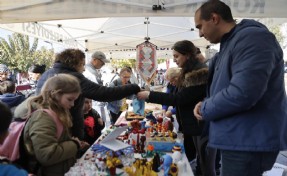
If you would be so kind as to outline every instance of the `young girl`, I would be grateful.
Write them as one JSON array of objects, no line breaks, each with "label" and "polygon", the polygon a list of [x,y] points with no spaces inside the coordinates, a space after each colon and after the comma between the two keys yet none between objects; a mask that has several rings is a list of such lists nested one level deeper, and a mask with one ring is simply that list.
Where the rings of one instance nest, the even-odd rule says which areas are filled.
[{"label": "young girl", "polygon": [[[78,98],[81,89],[77,78],[67,74],[58,74],[48,79],[42,88],[40,95],[30,98],[27,102],[28,114],[32,114],[26,124],[24,131],[24,140],[25,150],[28,156],[27,160],[30,170],[36,172],[37,175],[53,176],[64,175],[75,162],[77,151],[82,148],[87,147],[87,143],[80,142],[79,139],[71,137],[68,129],[72,126],[72,123],[69,110],[74,105],[74,101]],[[48,112],[40,109],[49,109],[49,112]],[[53,116],[57,118],[53,120]],[[59,127],[59,123],[62,127],[62,128]],[[57,135],[60,131],[61,133]],[[56,123],[57,119],[58,123]]]}]

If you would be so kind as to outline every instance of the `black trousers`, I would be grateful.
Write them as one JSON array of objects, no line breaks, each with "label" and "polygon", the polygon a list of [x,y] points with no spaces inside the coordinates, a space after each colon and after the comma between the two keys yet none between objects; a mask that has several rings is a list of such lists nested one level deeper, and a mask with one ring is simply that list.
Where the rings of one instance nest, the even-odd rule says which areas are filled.
[{"label": "black trousers", "polygon": [[196,151],[194,142],[192,137],[194,136],[190,135],[184,134],[184,143],[185,153],[187,157],[189,162],[195,159],[196,157]]}]

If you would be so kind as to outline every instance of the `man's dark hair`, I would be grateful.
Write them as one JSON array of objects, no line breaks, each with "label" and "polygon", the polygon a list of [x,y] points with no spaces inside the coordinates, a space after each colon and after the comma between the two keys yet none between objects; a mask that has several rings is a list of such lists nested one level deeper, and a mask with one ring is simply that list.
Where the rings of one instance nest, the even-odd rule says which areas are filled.
[{"label": "man's dark hair", "polygon": [[8,129],[12,119],[12,113],[8,106],[7,107],[4,103],[0,102],[0,112],[1,116],[0,121],[0,134],[1,134],[5,133]]},{"label": "man's dark hair", "polygon": [[34,73],[38,73],[43,74],[45,72],[46,66],[45,64],[41,65],[35,64],[36,65],[32,65],[28,70],[30,72]]},{"label": "man's dark hair", "polygon": [[214,13],[220,15],[222,19],[226,21],[227,22],[233,22],[235,21],[233,18],[230,7],[223,2],[219,0],[210,0],[206,2],[197,10],[200,10],[201,14],[200,13],[200,18],[207,21],[208,20],[210,20],[212,13]]}]

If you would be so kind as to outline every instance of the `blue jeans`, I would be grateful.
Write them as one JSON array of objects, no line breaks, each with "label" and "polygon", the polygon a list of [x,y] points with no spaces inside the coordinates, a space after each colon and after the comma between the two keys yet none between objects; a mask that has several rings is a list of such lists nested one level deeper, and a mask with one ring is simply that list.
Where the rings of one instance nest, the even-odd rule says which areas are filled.
[{"label": "blue jeans", "polygon": [[237,151],[221,150],[222,159],[220,160],[222,161],[221,176],[262,176],[263,172],[271,169],[275,162],[279,151],[277,152],[255,152]]}]

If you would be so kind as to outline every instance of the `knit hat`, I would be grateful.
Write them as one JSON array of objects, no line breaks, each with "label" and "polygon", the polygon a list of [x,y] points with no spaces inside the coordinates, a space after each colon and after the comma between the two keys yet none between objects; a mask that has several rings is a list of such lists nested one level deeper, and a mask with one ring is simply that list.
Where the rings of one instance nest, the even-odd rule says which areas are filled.
[{"label": "knit hat", "polygon": [[0,64],[0,71],[1,73],[8,72],[9,71],[8,67],[4,64]]}]

